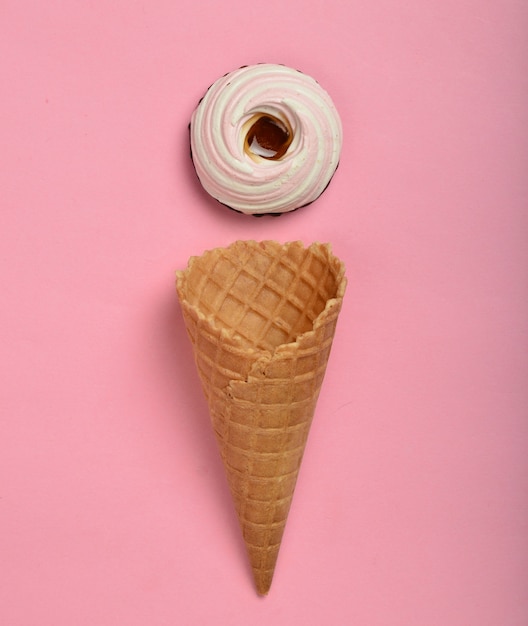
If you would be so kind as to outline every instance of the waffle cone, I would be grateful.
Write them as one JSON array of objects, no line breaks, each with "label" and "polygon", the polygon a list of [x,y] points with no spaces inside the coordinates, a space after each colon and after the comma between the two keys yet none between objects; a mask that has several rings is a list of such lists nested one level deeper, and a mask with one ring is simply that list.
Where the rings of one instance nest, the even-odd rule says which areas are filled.
[{"label": "waffle cone", "polygon": [[187,269],[177,273],[177,289],[203,389],[247,549],[258,593],[266,594],[269,590],[307,438],[326,367],[345,288],[344,266],[331,252],[328,244],[313,244],[306,248],[299,241],[282,245],[273,241],[238,241],[228,247],[213,249],[190,259]]}]

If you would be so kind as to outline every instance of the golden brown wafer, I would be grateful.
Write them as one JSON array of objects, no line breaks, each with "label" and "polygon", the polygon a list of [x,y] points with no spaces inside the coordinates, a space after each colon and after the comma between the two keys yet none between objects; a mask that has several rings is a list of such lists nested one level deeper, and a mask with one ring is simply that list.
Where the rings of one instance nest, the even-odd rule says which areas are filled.
[{"label": "golden brown wafer", "polygon": [[203,389],[209,405],[210,414],[259,593],[266,594],[269,590],[307,438],[326,367],[346,285],[343,263],[331,254],[330,245],[315,243],[305,248],[300,241],[282,245],[274,241],[238,241],[226,248],[216,248],[190,260],[186,270],[177,273],[177,289]]}]

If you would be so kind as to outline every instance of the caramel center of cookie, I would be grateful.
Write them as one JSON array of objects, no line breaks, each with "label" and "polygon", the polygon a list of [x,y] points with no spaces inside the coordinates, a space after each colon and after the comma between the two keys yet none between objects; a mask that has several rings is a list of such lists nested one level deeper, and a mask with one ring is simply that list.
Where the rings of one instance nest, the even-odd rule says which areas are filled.
[{"label": "caramel center of cookie", "polygon": [[258,156],[270,160],[278,160],[283,157],[291,143],[293,138],[293,134],[290,128],[281,120],[268,114],[259,113],[252,117],[248,122],[249,128],[245,138],[244,149],[250,157]]}]

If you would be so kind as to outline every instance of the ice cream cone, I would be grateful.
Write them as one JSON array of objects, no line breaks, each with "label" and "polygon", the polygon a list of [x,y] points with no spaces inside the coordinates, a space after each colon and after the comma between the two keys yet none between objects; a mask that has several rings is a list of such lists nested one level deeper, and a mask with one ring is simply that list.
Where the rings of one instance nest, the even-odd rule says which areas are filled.
[{"label": "ice cream cone", "polygon": [[211,417],[259,594],[266,594],[269,590],[308,434],[325,371],[346,284],[343,263],[333,256],[327,244],[313,244],[306,248],[299,241],[282,245],[273,241],[238,241],[228,247],[211,250],[190,259],[187,269],[177,273],[177,289],[203,389],[208,402]]}]

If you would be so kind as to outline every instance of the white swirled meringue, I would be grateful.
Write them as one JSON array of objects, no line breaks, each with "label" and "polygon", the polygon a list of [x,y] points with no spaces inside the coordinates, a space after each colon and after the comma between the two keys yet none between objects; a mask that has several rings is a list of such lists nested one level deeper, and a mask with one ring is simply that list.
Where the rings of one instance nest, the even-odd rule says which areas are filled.
[{"label": "white swirled meringue", "polygon": [[198,178],[206,191],[220,202],[240,212],[250,214],[276,214],[291,211],[315,201],[328,185],[339,163],[342,141],[342,125],[336,109],[329,95],[312,77],[288,67],[274,64],[259,64],[241,68],[225,75],[211,86],[192,115],[190,126],[191,155]]}]

